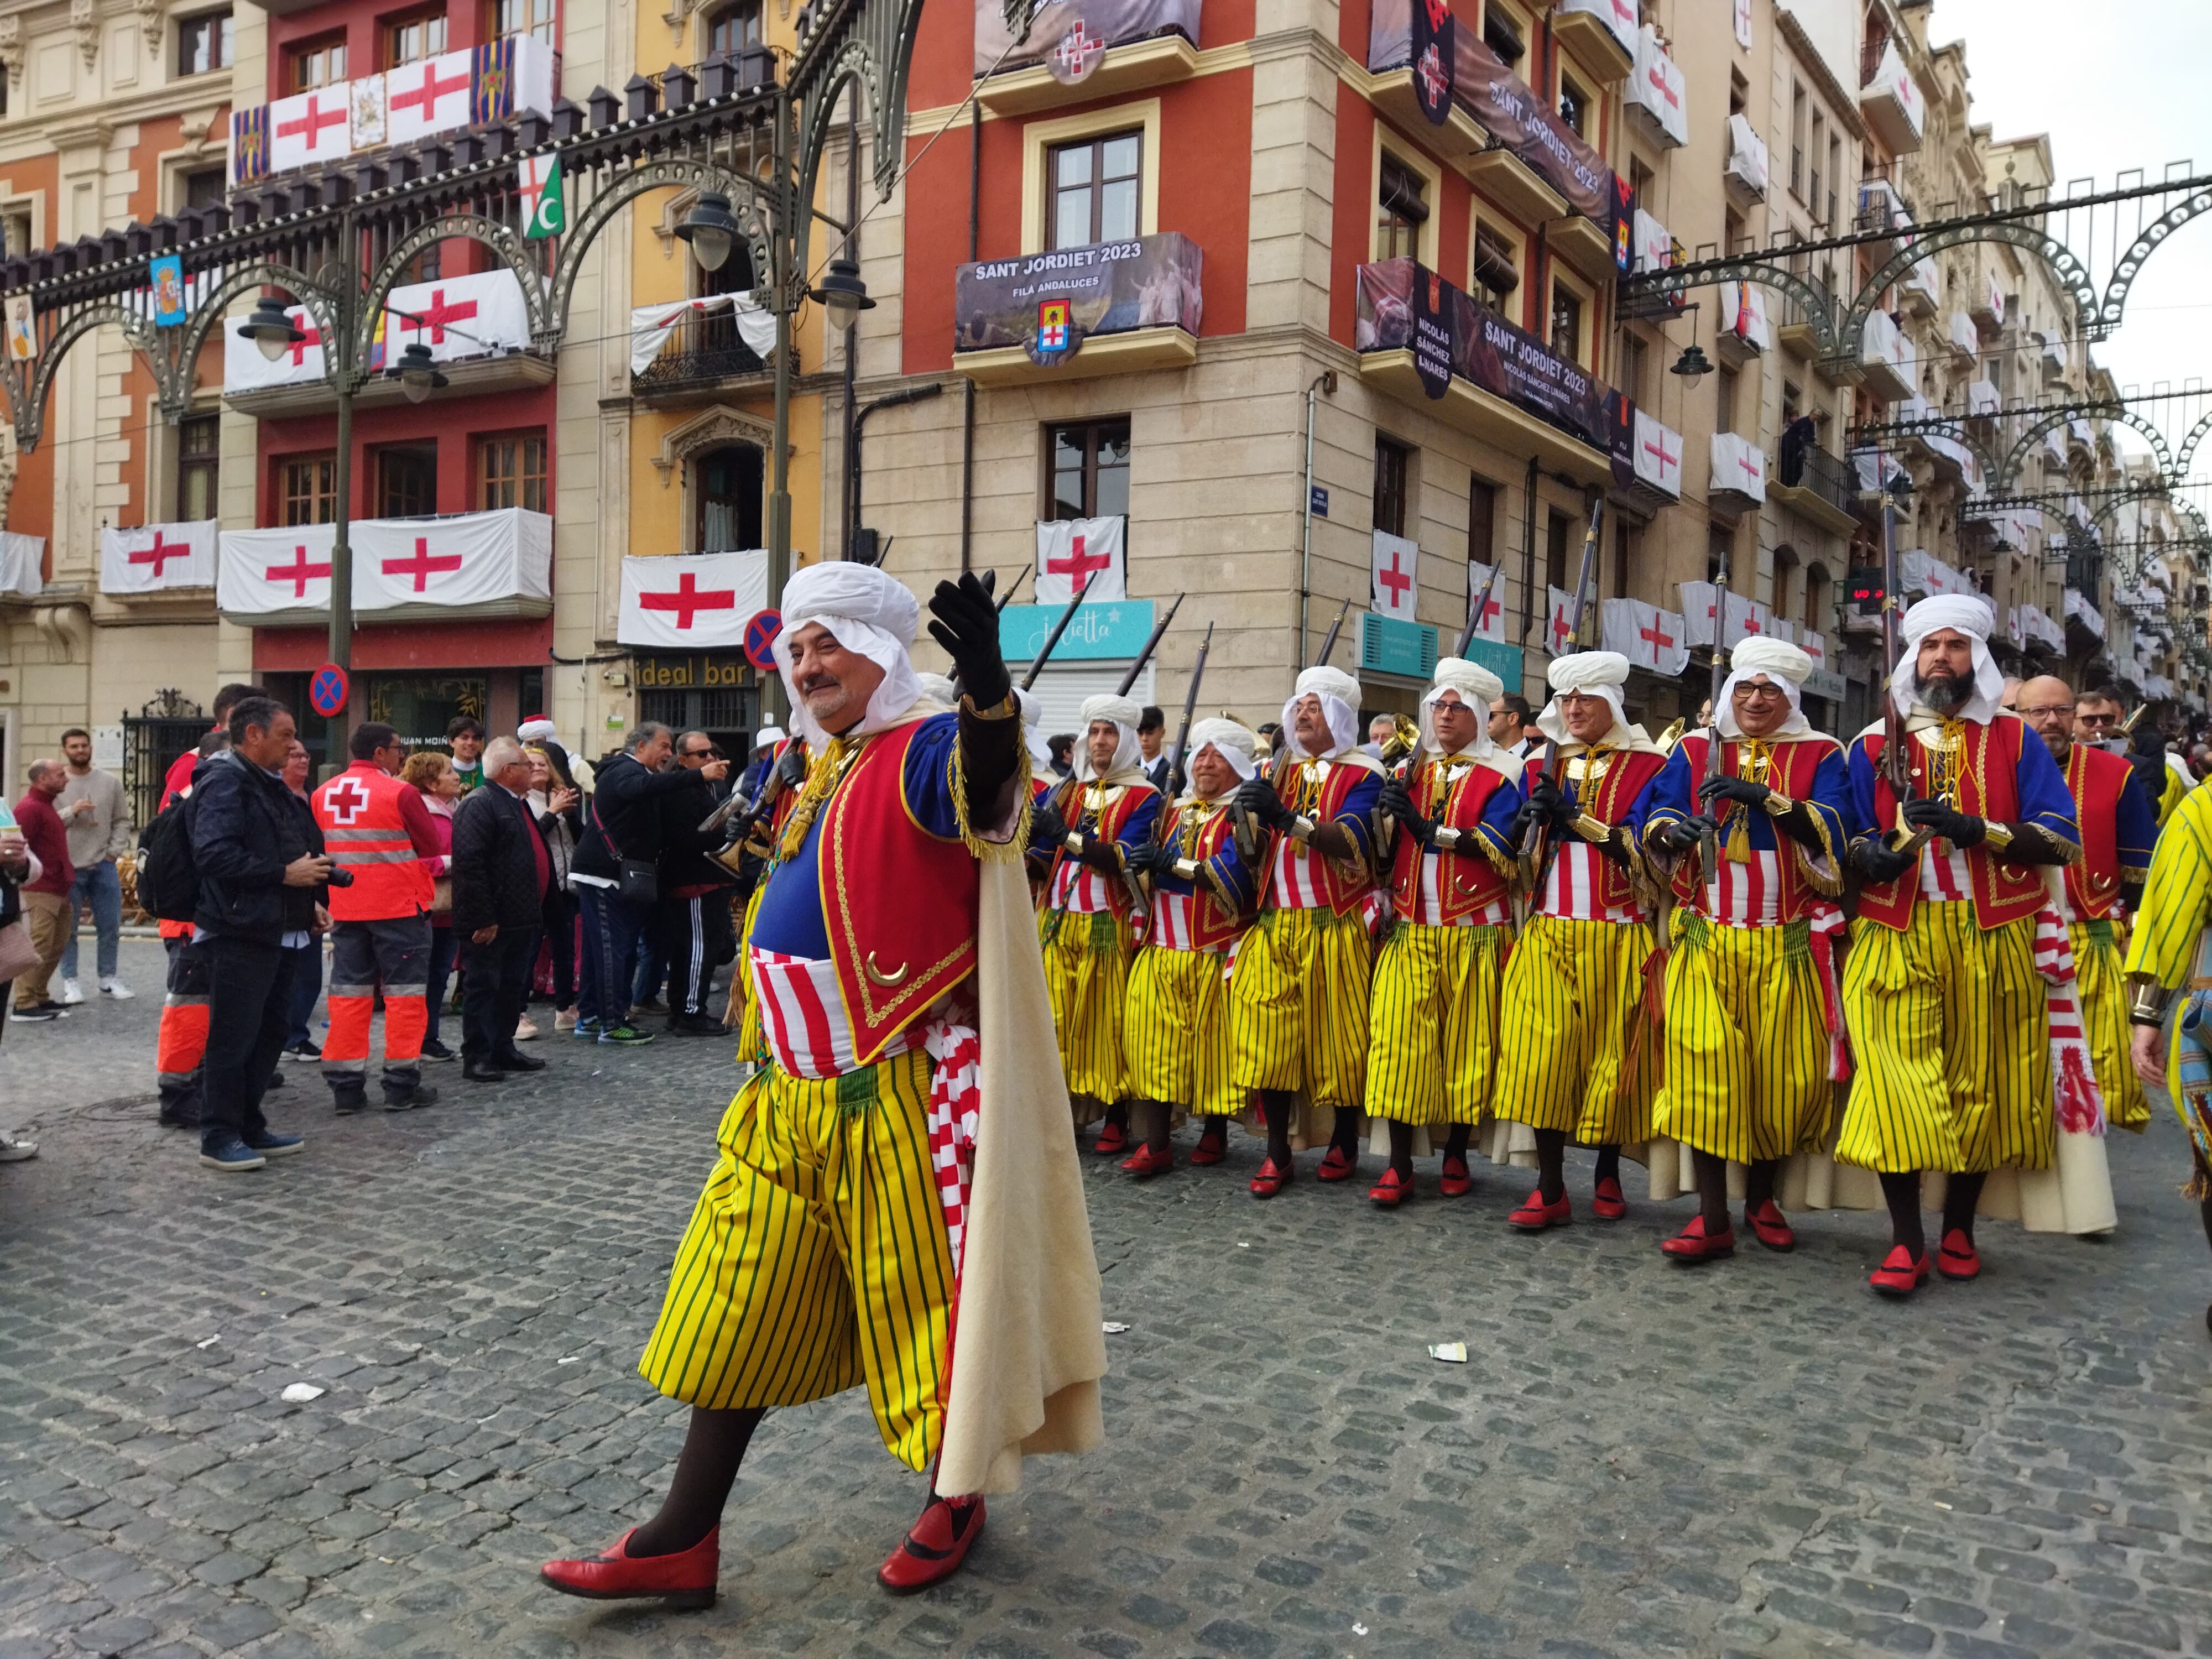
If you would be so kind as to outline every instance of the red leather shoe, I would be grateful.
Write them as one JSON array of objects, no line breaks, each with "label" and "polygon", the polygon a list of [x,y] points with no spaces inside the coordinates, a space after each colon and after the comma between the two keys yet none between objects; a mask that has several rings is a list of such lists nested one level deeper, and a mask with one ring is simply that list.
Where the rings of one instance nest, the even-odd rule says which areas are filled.
[{"label": "red leather shoe", "polygon": [[1628,1212],[1622,1188],[1617,1178],[1609,1176],[1597,1182],[1595,1186],[1592,1204],[1593,1213],[1599,1218],[1609,1220],[1622,1218]]},{"label": "red leather shoe", "polygon": [[[883,1587],[894,1594],[910,1595],[944,1580],[959,1569],[985,1526],[984,1502],[979,1494],[957,1512],[951,1501],[934,1496],[915,1524],[878,1570],[878,1579]],[[964,1525],[955,1524],[964,1512]]]},{"label": "red leather shoe", "polygon": [[1769,1199],[1757,1209],[1746,1209],[1745,1220],[1760,1244],[1770,1250],[1786,1253],[1794,1249],[1795,1236],[1785,1218],[1772,1200]]},{"label": "red leather shoe", "polygon": [[630,1557],[626,1551],[634,1528],[593,1558],[548,1561],[540,1567],[541,1582],[564,1594],[588,1599],[659,1598],[676,1609],[698,1609],[710,1607],[715,1600],[719,1565],[719,1530],[718,1527],[691,1548],[669,1556]]},{"label": "red leather shoe", "polygon": [[1293,1177],[1294,1164],[1279,1164],[1270,1157],[1265,1160],[1249,1184],[1249,1190],[1255,1198],[1264,1200],[1275,1196]]},{"label": "red leather shoe", "polygon": [[1442,1164],[1439,1189],[1443,1195],[1448,1197],[1463,1196],[1471,1192],[1474,1185],[1468,1167],[1464,1158],[1447,1156]]},{"label": "red leather shoe", "polygon": [[1356,1155],[1347,1152],[1340,1146],[1331,1144],[1316,1172],[1316,1178],[1326,1182],[1336,1182],[1350,1179],[1356,1171]]},{"label": "red leather shoe", "polygon": [[1148,1144],[1140,1145],[1135,1154],[1121,1162],[1120,1167],[1124,1172],[1139,1178],[1148,1178],[1171,1170],[1176,1163],[1171,1151],[1155,1153]]},{"label": "red leather shoe", "polygon": [[1708,1235],[1702,1214],[1693,1218],[1678,1237],[1662,1242],[1661,1249],[1680,1265],[1692,1266],[1734,1255],[1735,1240],[1732,1228]]},{"label": "red leather shoe", "polygon": [[1974,1279],[1981,1270],[1980,1258],[1970,1237],[1961,1229],[1952,1229],[1944,1235],[1936,1259],[1936,1271],[1948,1280],[1965,1281]]},{"label": "red leather shoe", "polygon": [[1509,1224],[1522,1231],[1535,1231],[1571,1224],[1572,1219],[1571,1200],[1564,1190],[1559,1200],[1547,1204],[1543,1200],[1540,1188],[1532,1192],[1523,1204],[1508,1215]]},{"label": "red leather shoe", "polygon": [[1189,1162],[1195,1166],[1212,1165],[1223,1161],[1225,1156],[1225,1135],[1212,1130],[1209,1130],[1203,1133],[1190,1156]]},{"label": "red leather shoe", "polygon": [[1101,1130],[1094,1143],[1092,1151],[1102,1155],[1108,1155],[1122,1152],[1127,1149],[1127,1137],[1126,1129],[1121,1126],[1109,1121]]},{"label": "red leather shoe", "polygon": [[1911,1295],[1927,1281],[1929,1269],[1926,1255],[1915,1258],[1902,1244],[1893,1247],[1881,1267],[1870,1275],[1869,1283],[1876,1292],[1889,1297],[1901,1298]]},{"label": "red leather shoe", "polygon": [[1382,1208],[1396,1208],[1413,1196],[1413,1188],[1411,1180],[1401,1178],[1395,1167],[1386,1167],[1382,1177],[1370,1190],[1368,1196],[1372,1202]]}]

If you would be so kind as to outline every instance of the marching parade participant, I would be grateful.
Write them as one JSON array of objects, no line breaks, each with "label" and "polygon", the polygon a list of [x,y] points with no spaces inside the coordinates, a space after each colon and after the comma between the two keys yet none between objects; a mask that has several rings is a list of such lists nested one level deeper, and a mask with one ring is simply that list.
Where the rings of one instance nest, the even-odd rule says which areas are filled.
[{"label": "marching parade participant", "polygon": [[1403,776],[1383,783],[1379,805],[1398,826],[1390,888],[1393,917],[1374,972],[1367,1066],[1366,1110],[1389,1125],[1390,1164],[1368,1196],[1379,1206],[1393,1208],[1411,1195],[1414,1130],[1449,1125],[1439,1188],[1447,1197],[1471,1191],[1466,1147],[1490,1100],[1498,1055],[1500,992],[1512,933],[1509,879],[1518,866],[1516,822],[1523,805],[1522,759],[1499,748],[1488,734],[1489,708],[1504,695],[1498,677],[1471,661],[1455,657],[1440,661],[1421,703],[1419,741]]},{"label": "marching parade participant", "polygon": [[1128,1093],[1146,1108],[1146,1142],[1121,1166],[1133,1176],[1149,1176],[1173,1167],[1170,1133],[1176,1115],[1200,1115],[1206,1124],[1190,1162],[1210,1165],[1223,1159],[1229,1119],[1244,1106],[1243,1094],[1231,1084],[1231,1029],[1226,987],[1228,956],[1253,920],[1258,884],[1234,844],[1228,803],[1240,783],[1254,775],[1255,734],[1235,720],[1219,718],[1200,720],[1188,730],[1190,788],[1162,811],[1159,838],[1136,850],[1130,861],[1150,878],[1152,902],[1146,933],[1130,969],[1123,1032]]},{"label": "marching parade participant", "polygon": [[775,657],[811,762],[769,869],[749,944],[771,1058],[733,1099],[719,1131],[720,1155],[686,1230],[641,1370],[659,1390],[693,1407],[683,1452],[661,1510],[594,1559],[546,1563],[544,1581],[571,1595],[708,1605],[715,1596],[720,1515],[747,1446],[764,1413],[865,1385],[884,1444],[911,1469],[934,1471],[922,1516],[878,1574],[892,1591],[917,1590],[957,1571],[984,1526],[983,1493],[1017,1485],[1024,1455],[1085,1449],[1101,1438],[1097,1380],[1105,1371],[1098,1286],[1066,1103],[1057,1074],[1035,1060],[1051,1048],[1049,1006],[1019,859],[1028,808],[1022,736],[988,586],[970,574],[937,587],[931,633],[956,661],[966,694],[953,714],[918,696],[908,652],[920,608],[907,590],[873,567],[834,562],[801,568],[786,586]]},{"label": "marching parade participant", "polygon": [[1106,1120],[1093,1149],[1105,1154],[1125,1150],[1128,1115],[1122,1036],[1128,968],[1143,896],[1129,866],[1132,854],[1152,841],[1161,796],[1143,777],[1136,728],[1140,706],[1124,696],[1097,696],[1085,700],[1079,710],[1085,732],[1075,775],[1054,790],[1041,812],[1052,842],[1039,926],[1061,1063],[1079,1126],[1103,1114]]},{"label": "marching parade participant", "polygon": [[1236,790],[1234,805],[1275,840],[1271,852],[1256,833],[1242,847],[1267,872],[1260,915],[1240,945],[1230,983],[1233,1045],[1231,1079],[1237,1091],[1258,1091],[1268,1153],[1249,1186],[1255,1198],[1271,1198],[1293,1176],[1291,1106],[1303,1090],[1309,1110],[1300,1138],[1311,1144],[1326,1113],[1330,1115],[1329,1146],[1317,1173],[1322,1182],[1346,1181],[1355,1172],[1364,1089],[1372,949],[1364,909],[1373,883],[1373,820],[1384,775],[1379,761],[1359,749],[1358,683],[1342,672],[1321,665],[1301,672],[1282,714],[1278,755],[1267,777],[1254,777]]},{"label": "marching parade participant", "polygon": [[1655,1114],[1655,1133],[1690,1147],[1702,1211],[1663,1250],[1686,1266],[1732,1255],[1735,1239],[1729,1219],[1728,1164],[1747,1164],[1745,1221],[1763,1246],[1786,1252],[1796,1239],[1772,1196],[1781,1161],[1794,1152],[1819,1151],[1828,1125],[1838,1015],[1826,930],[1815,937],[1815,920],[1840,919],[1832,902],[1842,888],[1849,775],[1839,742],[1809,727],[1799,696],[1813,661],[1794,644],[1753,635],[1735,647],[1717,701],[1718,754],[1711,727],[1683,734],[1656,783],[1644,840],[1675,867],[1673,939],[1666,965],[1664,1084]]},{"label": "marching parade participant", "polygon": [[1601,1219],[1619,1219],[1627,1210],[1618,1173],[1621,1147],[1648,1141],[1662,1058],[1652,921],[1656,895],[1639,848],[1665,756],[1626,714],[1620,696],[1630,664],[1616,652],[1583,651],[1553,659],[1547,673],[1553,695],[1536,722],[1556,761],[1539,751],[1526,763],[1524,823],[1536,841],[1527,864],[1534,900],[1507,965],[1503,993],[1501,1063],[1492,1112],[1534,1130],[1540,1171],[1537,1189],[1507,1218],[1514,1227],[1532,1231],[1571,1223],[1573,1212],[1564,1187],[1564,1150],[1569,1139],[1598,1149],[1592,1210]]},{"label": "marching parade participant", "polygon": [[1881,1294],[1907,1297],[1926,1281],[1929,1266],[1920,1206],[1923,1172],[1948,1174],[1936,1272],[1969,1280],[1980,1272],[1973,1237],[1975,1208],[1988,1173],[1996,1169],[2047,1170],[2053,1158],[2054,1085],[2046,994],[2036,963],[2036,919],[2047,900],[2041,866],[2073,863],[2081,856],[2071,797],[2049,750],[1997,704],[2002,678],[1986,647],[1993,613],[1973,596],[1923,599],[1903,615],[1901,653],[1890,671],[1887,716],[1857,736],[1850,747],[1851,859],[1863,878],[1843,984],[1855,1069],[1834,1157],[1878,1173],[1893,1223],[1893,1249],[1869,1282]]}]

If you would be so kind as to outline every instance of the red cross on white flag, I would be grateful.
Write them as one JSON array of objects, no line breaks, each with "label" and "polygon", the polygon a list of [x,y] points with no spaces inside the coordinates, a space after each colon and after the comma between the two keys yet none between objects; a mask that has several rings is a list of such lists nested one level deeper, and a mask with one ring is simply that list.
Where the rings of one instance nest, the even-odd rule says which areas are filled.
[{"label": "red cross on white flag", "polygon": [[1370,598],[1372,609],[1379,614],[1407,622],[1415,622],[1418,606],[1417,571],[1419,549],[1413,540],[1378,530],[1373,532]]},{"label": "red cross on white flag", "polygon": [[100,533],[100,591],[110,593],[136,593],[176,588],[206,587],[214,582],[215,521],[209,520],[184,523],[152,524],[129,529],[104,526]]},{"label": "red cross on white flag", "polygon": [[1116,603],[1127,599],[1126,519],[1119,517],[1041,521],[1037,522],[1037,562],[1035,578],[1036,601],[1043,605],[1066,605],[1088,579],[1091,582],[1085,603]]}]

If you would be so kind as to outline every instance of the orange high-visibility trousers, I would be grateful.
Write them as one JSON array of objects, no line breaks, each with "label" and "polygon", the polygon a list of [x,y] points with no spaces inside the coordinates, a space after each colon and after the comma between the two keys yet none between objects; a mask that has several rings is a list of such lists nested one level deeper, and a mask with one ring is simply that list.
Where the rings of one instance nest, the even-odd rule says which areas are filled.
[{"label": "orange high-visibility trousers", "polygon": [[165,924],[165,940],[170,957],[166,993],[157,1034],[157,1089],[164,1115],[176,1115],[197,1091],[209,1031],[209,971],[207,963],[191,940],[188,926],[179,935],[169,936]]},{"label": "orange high-visibility trousers", "polygon": [[381,981],[386,1010],[384,1076],[387,1087],[404,1091],[418,1080],[421,1050],[428,1024],[426,994],[432,931],[427,917],[420,916],[337,923],[332,930],[332,955],[328,994],[329,1030],[321,1060],[324,1076],[334,1091],[346,1092],[363,1087],[370,1054],[370,1024],[376,989]]}]

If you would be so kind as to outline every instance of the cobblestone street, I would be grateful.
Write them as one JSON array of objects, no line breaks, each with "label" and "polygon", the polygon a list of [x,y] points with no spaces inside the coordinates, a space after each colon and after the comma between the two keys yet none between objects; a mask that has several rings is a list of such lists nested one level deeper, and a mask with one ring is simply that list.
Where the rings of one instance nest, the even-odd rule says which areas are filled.
[{"label": "cobblestone street", "polygon": [[[1802,1217],[1800,1250],[1684,1273],[1654,1248],[1688,1217],[1687,1201],[1530,1240],[1502,1224],[1528,1179],[1478,1164],[1475,1196],[1389,1214],[1307,1180],[1263,1207],[1243,1191],[1260,1152],[1240,1138],[1227,1164],[1135,1188],[1096,1158],[1086,1167],[1109,1321],[1109,1447],[1084,1459],[1035,1462],[1024,1492],[992,1503],[988,1532],[963,1577],[913,1602],[884,1596],[872,1572],[918,1507],[923,1486],[883,1452],[860,1394],[769,1419],[728,1511],[720,1605],[694,1615],[566,1601],[534,1584],[541,1558],[596,1547],[653,1506],[680,1439],[683,1413],[641,1382],[634,1365],[734,1077],[725,1042],[664,1039],[633,1053],[542,1040],[543,1077],[484,1089],[431,1067],[446,1099],[425,1113],[332,1121],[319,1079],[295,1066],[271,1121],[309,1135],[307,1156],[247,1177],[218,1177],[152,1121],[159,950],[130,942],[123,964],[140,998],[10,1030],[0,1054],[0,1123],[40,1139],[40,1158],[0,1171],[0,1659],[74,1655],[708,1656],[736,1653],[1245,1656],[1929,1653],[1966,1659],[2212,1652],[2212,1438],[2203,1308],[2212,1283],[2172,1115],[2112,1147],[2123,1228],[2104,1244],[1984,1227],[1985,1278],[1888,1306],[1864,1289],[1885,1231],[1873,1213]],[[1463,1367],[1427,1358],[1440,1340],[1468,1344]],[[327,1391],[296,1406],[279,1395],[301,1381]]]}]

